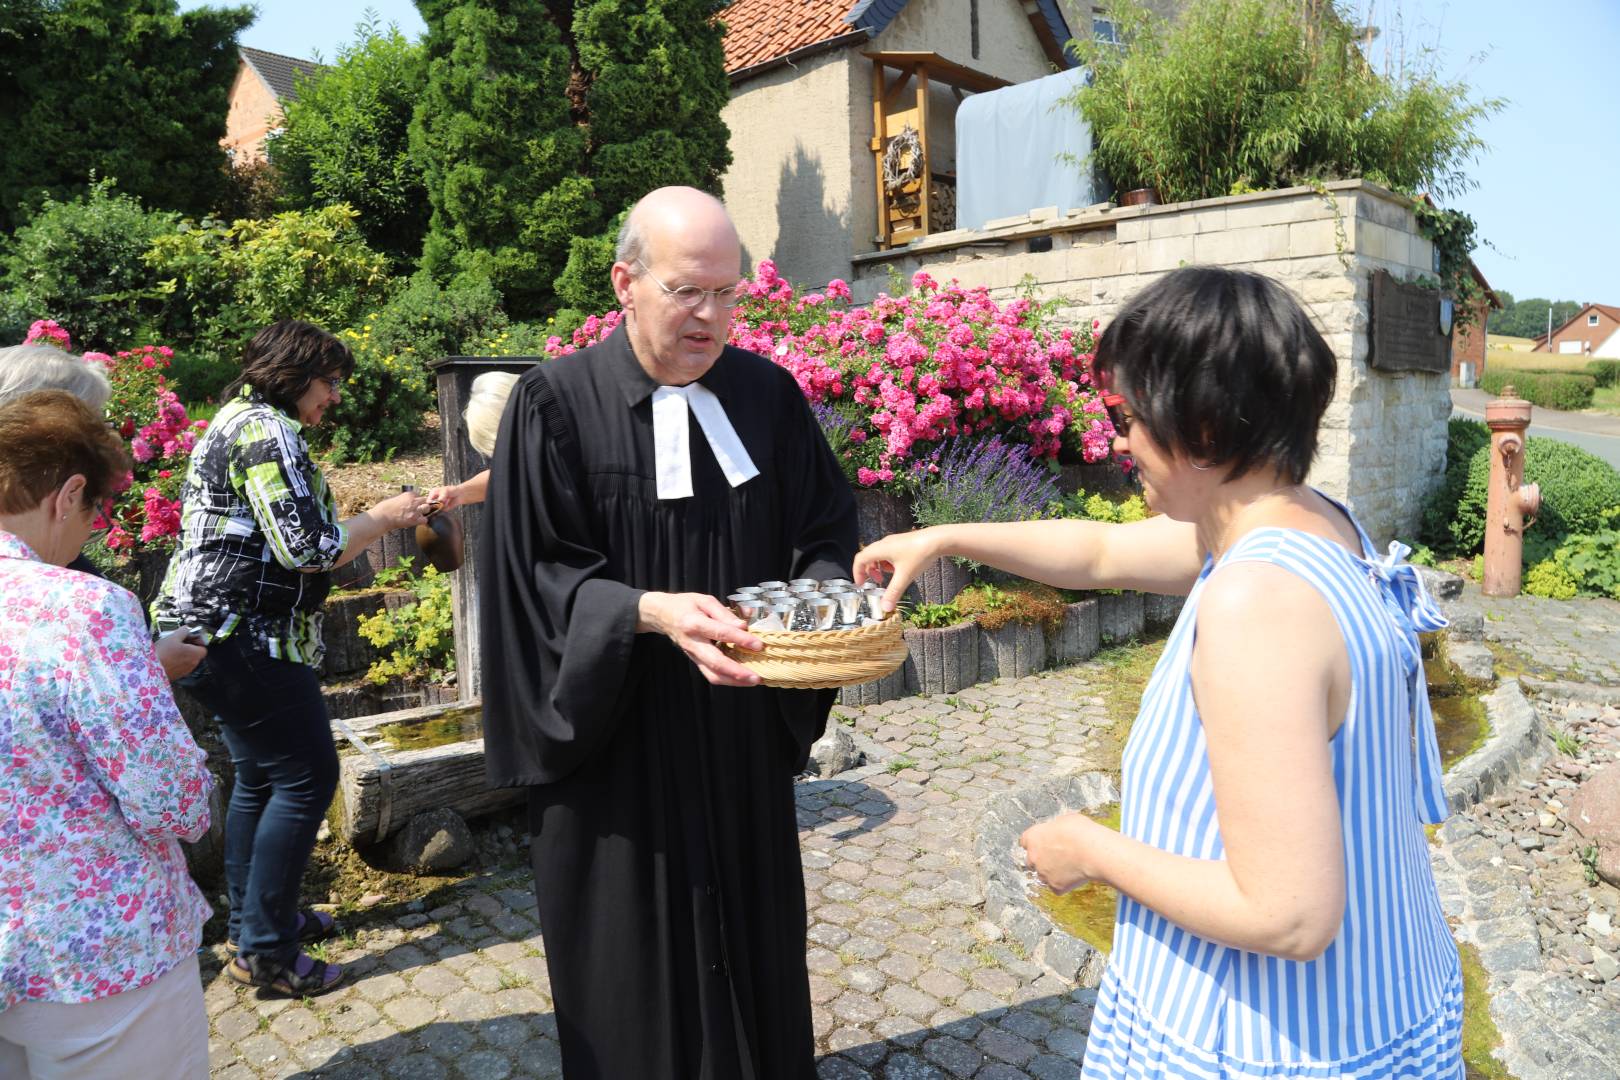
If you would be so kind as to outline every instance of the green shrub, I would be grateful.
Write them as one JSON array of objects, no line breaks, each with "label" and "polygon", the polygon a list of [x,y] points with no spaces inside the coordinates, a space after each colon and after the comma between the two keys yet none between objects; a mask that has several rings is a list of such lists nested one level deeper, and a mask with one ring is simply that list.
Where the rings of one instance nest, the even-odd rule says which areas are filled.
[{"label": "green shrub", "polygon": [[414,353],[385,353],[374,341],[369,318],[364,326],[342,330],[337,335],[349,346],[357,362],[353,373],[343,387],[342,401],[330,411],[326,422],[306,433],[312,445],[326,449],[334,461],[386,460],[420,442],[424,429],[424,413],[434,404],[434,386],[423,363]]},{"label": "green shrub", "polygon": [[1145,502],[1140,495],[1133,494],[1122,500],[1113,500],[1102,494],[1078,491],[1048,503],[1044,516],[1050,518],[1089,520],[1111,523],[1127,523],[1143,520],[1149,515]]},{"label": "green shrub", "polygon": [[1524,592],[1534,596],[1562,600],[1575,598],[1579,591],[1578,584],[1569,570],[1555,559],[1545,559],[1531,566],[1525,574],[1523,586]]},{"label": "green shrub", "polygon": [[365,311],[382,303],[389,286],[386,259],[367,245],[356,225],[356,212],[344,204],[307,212],[287,212],[266,220],[241,219],[229,225],[212,219],[181,223],[174,232],[157,237],[144,258],[169,291],[160,315],[163,332],[171,339],[234,361],[249,338],[266,324],[285,318],[300,318],[329,329],[354,325]]},{"label": "green shrub", "polygon": [[1500,394],[1507,385],[1515,386],[1520,397],[1536,406],[1564,411],[1576,411],[1590,407],[1597,382],[1593,375],[1558,372],[1538,372],[1502,367],[1492,367],[1487,370],[1479,385],[1489,394]]},{"label": "green shrub", "polygon": [[150,338],[139,304],[157,280],[141,259],[154,238],[173,229],[176,215],[146,210],[135,197],[115,191],[115,180],[108,178],[93,182],[85,193],[63,203],[47,198],[38,213],[16,232],[3,260],[4,282],[14,308],[28,319],[52,318],[69,331],[78,347],[110,352]]},{"label": "green shrub", "polygon": [[1456,550],[1452,528],[1457,515],[1458,504],[1467,486],[1470,465],[1475,454],[1490,442],[1490,431],[1481,421],[1453,418],[1448,423],[1446,470],[1441,485],[1428,497],[1422,513],[1420,539],[1423,544],[1447,552]]},{"label": "green shrub", "polygon": [[383,685],[397,678],[412,682],[426,680],[441,682],[455,669],[455,656],[450,578],[428,565],[420,575],[401,582],[396,578],[389,581],[390,585],[402,585],[414,594],[414,601],[367,616],[358,617],[358,632],[382,654],[372,663],[365,677],[368,683]]},{"label": "green shrub", "polygon": [[1599,387],[1610,387],[1620,384],[1620,359],[1600,359],[1590,360],[1586,365],[1585,373],[1593,378]]},{"label": "green shrub", "polygon": [[[1541,485],[1541,506],[1539,516],[1525,534],[1525,559],[1532,565],[1548,557],[1572,534],[1597,533],[1608,527],[1610,508],[1620,505],[1620,474],[1605,461],[1578,447],[1549,438],[1531,436],[1525,442],[1525,481]],[[1453,549],[1464,554],[1480,551],[1483,545],[1491,450],[1487,444],[1476,451],[1470,462],[1466,485],[1449,529]]]},{"label": "green shrub", "polygon": [[482,355],[476,351],[479,344],[505,331],[510,323],[501,309],[501,297],[489,280],[467,274],[442,289],[429,274],[417,273],[368,322],[373,344],[384,353],[412,354],[425,364],[452,355]]},{"label": "green shrub", "polygon": [[239,360],[223,356],[208,350],[189,349],[177,352],[170,362],[169,380],[182,401],[189,404],[218,400],[220,393],[240,372]]},{"label": "green shrub", "polygon": [[1486,144],[1475,129],[1504,103],[1471,100],[1467,83],[1440,78],[1431,50],[1411,50],[1398,70],[1366,62],[1358,28],[1331,5],[1283,0],[1190,0],[1172,24],[1150,11],[1141,0],[1117,0],[1106,7],[1130,47],[1123,49],[1085,34],[1070,46],[1093,77],[1069,99],[1089,123],[1095,138],[1094,159],[1121,190],[1156,187],[1166,202],[1226,196],[1236,191],[1277,188],[1308,181],[1363,177],[1395,189],[1450,194],[1473,187],[1467,165]]}]

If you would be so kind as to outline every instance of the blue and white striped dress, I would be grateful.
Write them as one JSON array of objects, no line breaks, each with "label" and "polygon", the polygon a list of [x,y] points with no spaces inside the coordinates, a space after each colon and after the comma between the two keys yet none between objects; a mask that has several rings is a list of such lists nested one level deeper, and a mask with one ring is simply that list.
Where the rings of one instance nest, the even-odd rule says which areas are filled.
[{"label": "blue and white striped dress", "polygon": [[1313,585],[1328,601],[1346,641],[1352,682],[1349,709],[1331,744],[1333,774],[1341,808],[1347,894],[1343,925],[1322,957],[1301,963],[1218,944],[1187,931],[1126,896],[1120,900],[1110,965],[1101,986],[1082,1074],[1089,1080],[1137,1078],[1461,1078],[1462,985],[1458,956],[1436,894],[1422,825],[1446,816],[1440,764],[1416,634],[1446,625],[1397,543],[1380,559],[1358,525],[1364,558],[1325,538],[1297,530],[1267,528],[1248,533],[1217,562],[1206,563],[1153,675],[1125,750],[1122,773],[1122,832],[1165,851],[1206,860],[1224,857],[1202,725],[1191,690],[1190,663],[1200,594],[1211,574],[1234,562],[1263,562],[1285,568]]}]

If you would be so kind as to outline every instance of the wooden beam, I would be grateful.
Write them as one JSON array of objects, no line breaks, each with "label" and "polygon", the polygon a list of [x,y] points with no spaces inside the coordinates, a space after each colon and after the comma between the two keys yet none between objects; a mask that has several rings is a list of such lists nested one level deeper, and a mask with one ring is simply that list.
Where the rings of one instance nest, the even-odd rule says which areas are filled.
[{"label": "wooden beam", "polygon": [[985,92],[1013,85],[1008,81],[973,69],[950,60],[935,52],[923,51],[862,52],[877,64],[903,70],[913,70],[925,65],[932,80],[973,92]]},{"label": "wooden beam", "polygon": [[883,160],[885,150],[886,132],[884,100],[884,76],[882,63],[873,62],[873,131],[872,146],[874,153],[878,233],[876,238],[879,249],[886,249],[889,245],[888,199],[884,181]]},{"label": "wooden beam", "polygon": [[920,181],[919,197],[920,201],[919,215],[921,231],[926,236],[929,232],[929,198],[930,194],[928,101],[929,85],[929,74],[926,66],[919,64],[916,70],[918,124],[921,161],[916,163],[919,167]]}]

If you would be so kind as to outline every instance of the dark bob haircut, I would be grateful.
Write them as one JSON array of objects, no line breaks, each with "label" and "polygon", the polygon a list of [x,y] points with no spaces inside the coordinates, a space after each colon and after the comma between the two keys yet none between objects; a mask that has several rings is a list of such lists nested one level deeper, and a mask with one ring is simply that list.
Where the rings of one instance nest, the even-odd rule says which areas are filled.
[{"label": "dark bob haircut", "polygon": [[222,393],[221,401],[233,398],[244,384],[251,385],[265,401],[292,416],[296,416],[296,402],[318,377],[336,376],[346,380],[354,370],[355,362],[351,351],[334,335],[307,322],[288,319],[270,324],[259,331],[244,349],[241,374]]},{"label": "dark bob haircut", "polygon": [[1275,281],[1255,273],[1212,267],[1186,267],[1171,272],[1130,299],[1097,342],[1093,370],[1100,386],[1123,395],[1134,411],[1134,419],[1156,443],[1181,456],[1229,470],[1229,480],[1259,469],[1276,469],[1289,483],[1302,483],[1314,458],[1320,421],[1334,393],[1336,358],[1299,303]]}]

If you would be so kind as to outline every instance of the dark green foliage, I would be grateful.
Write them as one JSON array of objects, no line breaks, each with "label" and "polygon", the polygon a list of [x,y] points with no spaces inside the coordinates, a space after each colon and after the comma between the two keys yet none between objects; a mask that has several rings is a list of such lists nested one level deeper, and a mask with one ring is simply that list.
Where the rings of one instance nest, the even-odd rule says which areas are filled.
[{"label": "dark green foliage", "polygon": [[213,209],[224,188],[225,155],[218,141],[224,133],[229,89],[238,68],[237,35],[253,21],[250,7],[204,7],[178,15],[175,0],[7,0],[0,8],[0,187],[0,231],[12,231],[46,195],[68,200],[95,173],[118,178],[120,188],[152,207],[201,214]]},{"label": "dark green foliage", "polygon": [[1620,383],[1620,359],[1596,359],[1588,362],[1585,369],[1585,373],[1594,379],[1598,387],[1613,387]]},{"label": "dark green foliage", "polygon": [[1222,196],[1238,191],[1283,187],[1302,182],[1361,177],[1398,190],[1451,194],[1473,186],[1466,165],[1485,146],[1475,127],[1503,104],[1499,100],[1471,101],[1466,83],[1444,81],[1431,69],[1405,70],[1383,76],[1363,59],[1352,24],[1324,0],[1190,0],[1173,26],[1152,13],[1138,0],[1120,0],[1107,8],[1131,46],[1125,49],[1087,38],[1076,42],[1076,51],[1095,78],[1071,99],[1090,123],[1097,144],[1093,156],[1120,189],[1156,187],[1166,202]]},{"label": "dark green foliage", "polygon": [[617,308],[618,302],[611,285],[610,270],[615,260],[616,230],[593,236],[576,237],[571,244],[567,264],[555,284],[558,301],[565,307],[558,313],[559,320],[578,325],[587,315]]},{"label": "dark green foliage", "polygon": [[712,0],[583,0],[575,5],[572,31],[578,66],[586,86],[585,105],[589,120],[591,175],[602,215],[591,222],[589,233],[572,239],[565,269],[556,282],[557,299],[565,307],[587,314],[616,307],[609,280],[617,232],[624,212],[646,193],[663,186],[688,185],[720,195],[720,177],[730,163],[729,132],[719,116],[728,99],[720,28],[714,21]]},{"label": "dark green foliage", "polygon": [[1520,397],[1536,406],[1563,411],[1576,411],[1591,407],[1596,381],[1592,375],[1545,371],[1530,371],[1492,365],[1480,380],[1480,388],[1493,395],[1500,394],[1506,385],[1515,386]]},{"label": "dark green foliage", "polygon": [[350,208],[340,205],[307,212],[285,212],[267,220],[181,222],[174,231],[156,237],[144,257],[154,278],[162,280],[165,292],[157,317],[162,339],[184,352],[196,352],[195,363],[238,363],[241,347],[261,327],[282,318],[301,318],[331,329],[348,327],[387,296],[386,260],[366,244]]},{"label": "dark green foliage", "polygon": [[[1609,524],[1608,510],[1620,505],[1620,473],[1599,457],[1572,445],[1549,438],[1530,436],[1525,443],[1525,481],[1541,485],[1541,511],[1536,521],[1525,534],[1525,560],[1533,564],[1547,558],[1568,535],[1600,532]],[[1458,554],[1469,555],[1483,549],[1491,451],[1488,445],[1477,450],[1469,462],[1467,480],[1450,529],[1451,546]]]},{"label": "dark green foliage", "polygon": [[554,19],[540,0],[485,0],[434,11],[427,40],[428,74],[421,101],[410,129],[411,154],[422,172],[432,212],[421,265],[442,282],[466,274],[487,278],[502,292],[509,314],[526,319],[551,306],[553,283],[563,268],[573,237],[588,233],[599,218],[591,182],[584,174],[587,136],[570,112],[571,55]]},{"label": "dark green foliage", "polygon": [[220,392],[236,377],[240,370],[238,359],[206,349],[185,349],[176,352],[167,375],[177,394],[187,404],[219,400]]},{"label": "dark green foliage", "polygon": [[720,178],[731,161],[727,129],[719,115],[728,100],[721,29],[713,19],[713,0],[578,0],[572,29],[580,68],[588,83],[585,100],[590,122],[591,170],[603,206],[616,213],[658,186],[691,185],[718,194]]},{"label": "dark green foliage", "polygon": [[465,355],[506,328],[509,323],[500,306],[500,295],[487,280],[467,275],[443,289],[428,274],[418,273],[376,314],[369,327],[373,343],[383,354],[413,354],[426,364],[450,355]]},{"label": "dark green foliage", "polygon": [[1448,436],[1445,474],[1440,487],[1428,498],[1423,511],[1420,538],[1424,545],[1448,552],[1453,548],[1452,527],[1457,515],[1457,508],[1467,485],[1470,465],[1476,453],[1490,442],[1490,431],[1483,422],[1453,417],[1448,423]]},{"label": "dark green foliage", "polygon": [[297,99],[285,103],[284,133],[269,142],[269,157],[279,171],[284,207],[300,209],[346,203],[360,212],[359,225],[370,246],[387,254],[396,266],[410,265],[419,256],[428,221],[427,192],[409,154],[409,125],[427,75],[423,47],[407,40],[395,26],[380,28],[374,16],[356,27],[357,41],[340,50],[336,64],[312,78],[300,80]]},{"label": "dark green foliage", "polygon": [[118,191],[112,178],[94,182],[88,190],[63,203],[48,196],[39,212],[17,231],[3,261],[4,287],[11,297],[8,303],[27,319],[52,318],[70,332],[78,348],[108,351],[133,347],[146,327],[139,300],[155,286],[156,278],[142,258],[155,237],[174,228],[174,214],[146,210],[137,198]]},{"label": "dark green foliage", "polygon": [[1539,297],[1512,301],[1499,290],[1497,295],[1504,303],[1504,310],[1490,313],[1487,325],[1491,334],[1534,338],[1544,336],[1548,329],[1548,310],[1552,310],[1551,327],[1556,329],[1575,315],[1583,305],[1573,301],[1551,301]]}]

